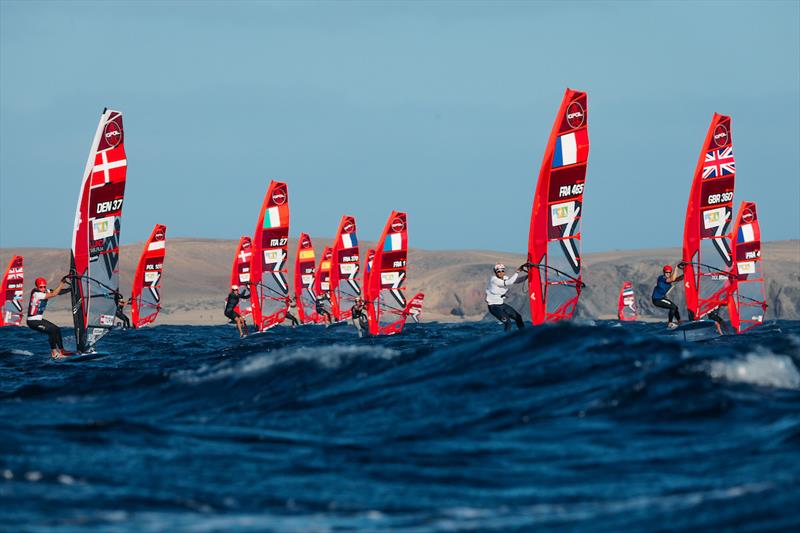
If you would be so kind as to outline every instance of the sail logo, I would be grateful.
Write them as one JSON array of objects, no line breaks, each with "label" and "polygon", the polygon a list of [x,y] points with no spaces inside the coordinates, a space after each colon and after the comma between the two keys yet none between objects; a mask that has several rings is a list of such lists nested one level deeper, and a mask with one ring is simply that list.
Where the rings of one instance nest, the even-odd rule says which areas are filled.
[{"label": "sail logo", "polygon": [[704,225],[705,229],[717,228],[723,225],[727,219],[725,206],[717,209],[708,210],[703,213]]},{"label": "sail logo", "polygon": [[273,192],[271,198],[273,202],[277,205],[283,205],[286,201],[287,197],[285,189],[282,187],[277,187]]},{"label": "sail logo", "polygon": [[399,217],[395,217],[392,221],[390,226],[392,230],[394,233],[398,233],[404,230],[405,228],[405,222]]},{"label": "sail logo", "polygon": [[754,214],[749,208],[744,211],[744,212],[742,216],[742,220],[747,223],[753,222],[754,218]]},{"label": "sail logo", "polygon": [[107,217],[96,219],[92,221],[93,240],[97,241],[111,237],[114,233],[114,221],[115,217],[111,216],[112,217]]},{"label": "sail logo", "polygon": [[714,130],[713,139],[717,147],[722,147],[728,143],[729,136],[727,128],[723,124],[719,124]]},{"label": "sail logo", "polygon": [[575,202],[565,202],[567,203],[558,204],[551,206],[551,218],[553,226],[559,226],[573,222],[575,215]]},{"label": "sail logo", "polygon": [[301,243],[301,247],[304,248],[310,248],[312,245],[310,240],[308,236],[304,236],[302,241]]},{"label": "sail logo", "polygon": [[343,232],[347,233],[351,233],[355,231],[355,226],[353,222],[349,220],[343,225]]},{"label": "sail logo", "polygon": [[109,121],[105,126],[103,135],[106,142],[112,148],[117,146],[121,142],[122,138],[122,130],[120,126],[114,121]]},{"label": "sail logo", "polygon": [[579,127],[583,125],[585,120],[585,112],[582,106],[579,102],[575,101],[570,104],[567,109],[566,115],[566,119],[569,126],[574,129]]}]

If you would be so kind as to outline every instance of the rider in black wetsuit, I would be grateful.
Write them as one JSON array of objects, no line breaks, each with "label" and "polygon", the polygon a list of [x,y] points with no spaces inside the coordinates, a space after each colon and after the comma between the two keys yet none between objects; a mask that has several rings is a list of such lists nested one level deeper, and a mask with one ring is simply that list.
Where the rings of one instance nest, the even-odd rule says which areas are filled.
[{"label": "rider in black wetsuit", "polygon": [[652,303],[657,307],[669,310],[668,323],[668,327],[675,327],[681,322],[678,308],[676,304],[666,297],[673,288],[672,284],[682,280],[684,275],[676,276],[671,265],[665,265],[662,271],[662,275],[657,278],[657,282],[652,294]]},{"label": "rider in black wetsuit", "polygon": [[323,317],[327,325],[330,325],[332,321],[331,313],[325,308],[325,302],[330,300],[328,294],[324,292],[321,294],[316,296],[315,305],[315,310],[319,316]]},{"label": "rider in black wetsuit", "polygon": [[114,298],[116,305],[116,309],[115,316],[120,319],[123,323],[123,329],[131,329],[131,324],[129,319],[124,313],[124,308],[128,303],[122,296],[119,292],[114,292]]},{"label": "rider in black wetsuit", "polygon": [[247,327],[246,322],[235,310],[239,303],[240,299],[250,299],[251,293],[245,289],[243,293],[239,293],[239,285],[232,285],[231,290],[226,299],[226,303],[224,315],[236,324],[241,338],[249,334]]},{"label": "rider in black wetsuit", "polygon": [[47,281],[43,278],[37,278],[35,281],[35,286],[30,295],[27,316],[27,325],[32,329],[47,334],[52,358],[61,358],[64,354],[64,348],[60,329],[56,325],[49,321],[44,319],[44,313],[49,299],[59,295],[69,293],[72,289],[64,287],[67,285],[64,277],[55,290],[51,291],[47,290]]},{"label": "rider in black wetsuit", "polygon": [[369,325],[363,298],[357,297],[354,304],[351,309],[351,319],[358,332],[359,338],[360,338],[369,333]]}]

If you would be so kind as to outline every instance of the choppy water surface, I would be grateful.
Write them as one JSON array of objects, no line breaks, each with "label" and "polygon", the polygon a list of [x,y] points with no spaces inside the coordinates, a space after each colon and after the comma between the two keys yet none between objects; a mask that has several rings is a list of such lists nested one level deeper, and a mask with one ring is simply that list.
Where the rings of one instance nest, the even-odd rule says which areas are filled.
[{"label": "choppy water surface", "polygon": [[17,531],[63,531],[83,528],[104,531],[205,531],[230,530],[329,531],[390,531],[578,529],[643,530],[668,529],[780,529],[800,526],[800,322],[769,324],[756,334],[689,345],[660,336],[664,325],[602,323],[535,328],[505,337],[494,323],[412,325],[399,337],[360,340],[349,327],[280,329],[240,342],[232,327],[158,327],[136,331],[113,331],[100,345],[113,354],[97,361],[69,364],[50,362],[45,337],[23,328],[2,328],[0,336],[0,528]]}]

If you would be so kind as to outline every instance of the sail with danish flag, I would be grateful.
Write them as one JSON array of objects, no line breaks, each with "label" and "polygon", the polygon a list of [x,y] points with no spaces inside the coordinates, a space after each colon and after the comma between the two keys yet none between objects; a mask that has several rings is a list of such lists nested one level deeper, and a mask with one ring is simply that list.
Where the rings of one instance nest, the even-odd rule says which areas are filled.
[{"label": "sail with danish flag", "polygon": [[127,171],[127,164],[122,112],[106,109],[102,113],[91,147],[80,188],[73,229],[70,256],[70,275],[73,320],[78,353],[92,352],[95,344],[113,328],[116,311],[115,295],[119,293],[119,245],[122,212]]}]

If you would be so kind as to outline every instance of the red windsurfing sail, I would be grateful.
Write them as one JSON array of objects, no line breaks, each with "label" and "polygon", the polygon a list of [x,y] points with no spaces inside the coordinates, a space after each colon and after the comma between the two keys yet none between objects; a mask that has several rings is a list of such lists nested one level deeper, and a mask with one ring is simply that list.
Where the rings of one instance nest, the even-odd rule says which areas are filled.
[{"label": "red windsurfing sail", "polygon": [[131,300],[132,312],[132,324],[138,328],[154,322],[161,308],[160,301],[160,290],[166,247],[166,226],[157,224],[146,242],[139,261],[134,278]]},{"label": "red windsurfing sail", "polygon": [[366,257],[365,266],[362,283],[362,290],[365,301],[369,301],[370,299],[368,294],[369,286],[369,277],[371,270],[375,254],[375,249],[368,249],[366,253]]},{"label": "red windsurfing sail", "polygon": [[314,290],[316,260],[311,237],[305,233],[301,233],[298,242],[294,272],[295,301],[297,306],[298,318],[301,323],[314,323],[318,321],[318,314],[316,313],[315,304],[316,298]]},{"label": "red windsurfing sail", "polygon": [[730,247],[735,176],[735,162],[732,147],[731,117],[714,113],[695,170],[685,218],[683,249],[686,303],[691,320],[700,319],[713,310],[726,303],[731,286],[728,282],[732,259]]},{"label": "red windsurfing sail", "polygon": [[113,327],[116,310],[114,295],[119,292],[118,266],[121,219],[126,179],[127,163],[124,145],[123,118],[121,112],[105,109],[101,117],[91,147],[84,173],[77,205],[72,238],[70,270],[72,309],[77,348],[78,352],[86,352]]},{"label": "red windsurfing sail", "polygon": [[407,317],[421,309],[422,294],[415,296],[413,308],[409,306],[404,294],[406,281],[408,245],[407,220],[406,213],[393,211],[389,217],[376,247],[370,270],[366,292],[370,334],[375,335],[389,335],[401,332]]},{"label": "red windsurfing sail", "polygon": [[632,282],[628,281],[624,281],[620,291],[618,306],[618,319],[622,321],[635,321],[637,318],[637,309],[634,290]]},{"label": "red windsurfing sail", "polygon": [[3,275],[0,287],[0,294],[2,297],[2,312],[0,312],[0,326],[18,326],[22,325],[24,314],[22,299],[24,292],[24,261],[22,256],[13,256],[8,266]]},{"label": "red windsurfing sail", "polygon": [[330,286],[332,313],[336,321],[348,320],[351,316],[351,308],[357,298],[361,296],[362,291],[358,281],[358,275],[360,268],[360,262],[356,223],[354,217],[345,215],[341,220],[331,251]]},{"label": "red windsurfing sail", "polygon": [[[242,236],[237,247],[233,262],[230,283],[231,286],[236,285],[243,288],[247,287],[251,280],[250,273],[252,255],[251,237]],[[251,314],[252,310],[251,300],[247,299],[241,299],[234,310],[241,316],[245,318]]]},{"label": "red windsurfing sail", "polygon": [[736,221],[731,242],[731,249],[734,260],[732,268],[732,289],[729,294],[728,305],[731,324],[738,333],[743,333],[762,323],[767,309],[764,277],[761,266],[761,248],[760,229],[756,209],[756,204],[752,202],[743,202],[740,207]]},{"label": "red windsurfing sail", "polygon": [[319,266],[317,269],[314,284],[314,292],[317,297],[324,295],[330,298],[330,276],[332,252],[331,247],[326,246],[323,250]]},{"label": "red windsurfing sail", "polygon": [[280,323],[284,320],[289,304],[289,291],[286,276],[287,270],[289,219],[290,213],[289,209],[288,188],[285,183],[272,180],[263,201],[252,243],[253,254],[251,268],[252,314],[255,325],[261,332]]},{"label": "red windsurfing sail", "polygon": [[589,150],[587,94],[583,92],[567,89],[558,112],[544,155],[538,178],[532,211],[529,236],[527,261],[530,265],[528,279],[531,316],[534,324],[570,318],[574,314],[583,285],[581,271],[581,225],[584,188]]}]

